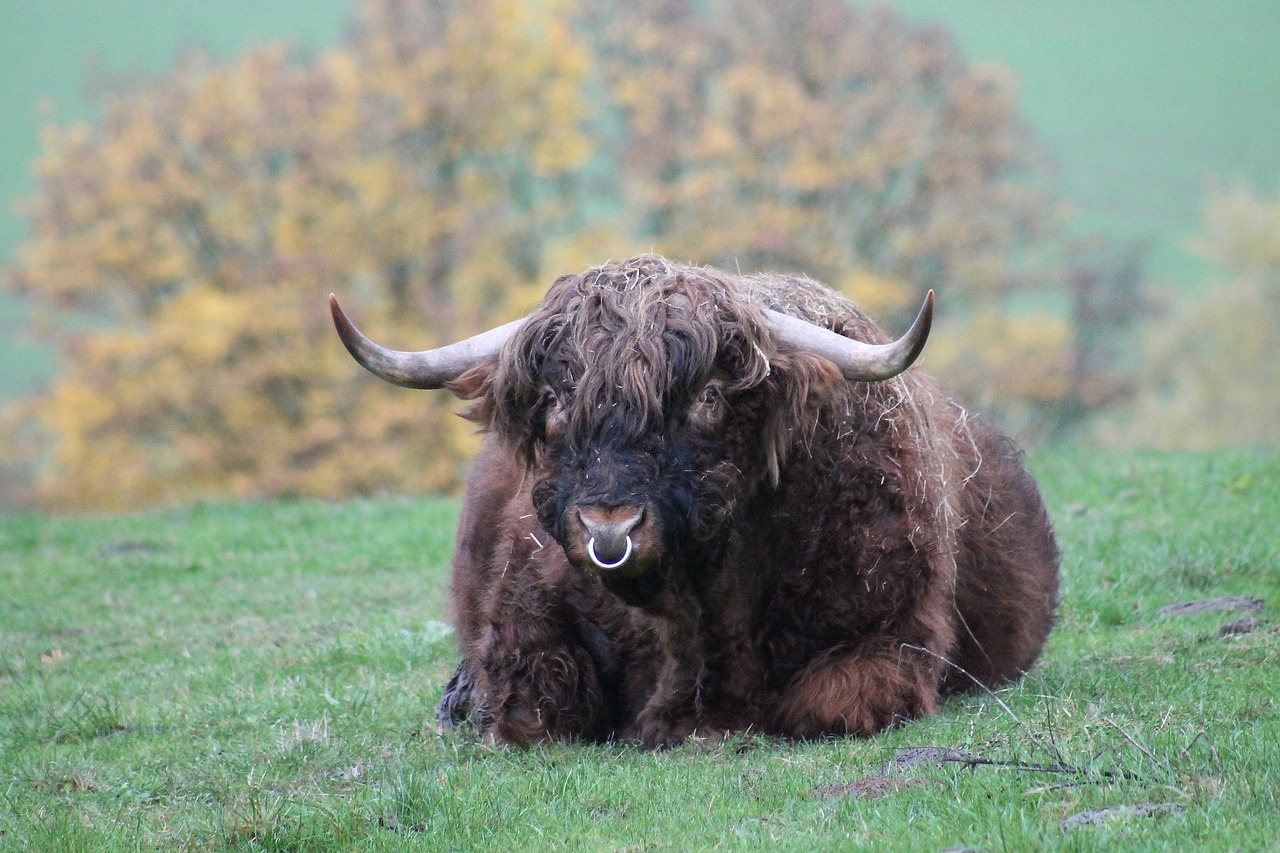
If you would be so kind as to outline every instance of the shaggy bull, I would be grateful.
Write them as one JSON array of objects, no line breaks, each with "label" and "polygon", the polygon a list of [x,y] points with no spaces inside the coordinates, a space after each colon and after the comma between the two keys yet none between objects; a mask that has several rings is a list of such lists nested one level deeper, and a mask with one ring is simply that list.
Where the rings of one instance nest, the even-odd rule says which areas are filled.
[{"label": "shaggy bull", "polygon": [[893,343],[854,304],[811,280],[773,275],[741,276],[645,256],[558,278],[529,317],[442,349],[411,353],[385,349],[363,337],[330,298],[338,333],[358,362],[385,380],[412,388],[445,388],[474,403],[466,414],[487,434],[468,483],[454,557],[452,597],[463,658],[438,712],[446,723],[472,714],[490,738],[511,745],[563,739],[635,738],[651,748],[745,728],[802,738],[833,734],[867,734],[934,712],[949,691],[1015,679],[1033,664],[1051,627],[1057,594],[1057,549],[1044,505],[1011,440],[966,411],[917,371],[904,372],[923,348],[932,317],[932,293],[906,336]]}]

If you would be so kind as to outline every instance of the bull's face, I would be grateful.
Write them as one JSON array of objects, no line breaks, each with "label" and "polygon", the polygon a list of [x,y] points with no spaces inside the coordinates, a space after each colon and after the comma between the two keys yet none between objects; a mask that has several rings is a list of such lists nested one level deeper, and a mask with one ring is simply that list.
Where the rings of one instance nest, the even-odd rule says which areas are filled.
[{"label": "bull's face", "polygon": [[331,298],[335,322],[347,347],[361,364],[388,381],[414,388],[447,388],[478,403],[468,415],[503,438],[532,472],[532,500],[540,523],[557,539],[573,566],[601,577],[610,588],[633,599],[666,567],[679,565],[682,557],[707,557],[724,544],[736,516],[753,494],[777,484],[794,432],[810,422],[812,405],[843,378],[868,381],[888,379],[907,367],[921,351],[931,322],[932,295],[908,334],[892,344],[865,344],[749,302],[744,282],[708,269],[675,266],[660,258],[647,256],[558,279],[531,316],[445,348],[414,353],[386,350],[359,334]]},{"label": "bull's face", "polygon": [[[617,398],[582,406],[572,381],[549,377],[530,433],[526,433],[534,475],[533,500],[540,523],[557,539],[572,564],[607,580],[639,577],[680,556],[693,556],[721,541],[735,510],[759,486],[767,473],[762,465],[768,408],[765,388],[731,391],[735,383],[726,376],[713,376],[698,386],[673,396],[647,429],[635,429],[634,414]],[[584,429],[574,416],[592,408],[599,416]]]},{"label": "bull's face", "polygon": [[777,470],[763,460],[776,457],[776,412],[793,404],[781,366],[797,359],[774,352],[759,317],[746,310],[729,311],[714,298],[672,286],[628,287],[577,278],[558,282],[506,348],[486,391],[493,403],[491,425],[516,447],[532,470],[534,506],[540,523],[556,538],[574,567],[598,575],[616,592],[635,587],[635,581],[684,556],[695,556],[722,543],[737,508]]}]

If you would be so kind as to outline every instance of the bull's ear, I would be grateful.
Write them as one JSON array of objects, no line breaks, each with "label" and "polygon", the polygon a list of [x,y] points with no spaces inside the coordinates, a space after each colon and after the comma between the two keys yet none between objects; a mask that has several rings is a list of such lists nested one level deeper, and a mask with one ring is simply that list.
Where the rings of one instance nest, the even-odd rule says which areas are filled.
[{"label": "bull's ear", "polygon": [[843,378],[838,367],[826,358],[807,352],[777,353],[770,362],[768,414],[764,428],[764,448],[770,480],[775,486],[779,480],[781,467],[785,465],[787,453],[794,440],[797,425],[809,423],[812,408],[828,397],[836,386]]},{"label": "bull's ear", "polygon": [[460,399],[476,401],[461,413],[462,417],[487,429],[491,424],[496,410],[495,403],[491,391],[493,374],[496,368],[496,362],[486,362],[471,367],[454,379],[446,383],[444,387]]}]

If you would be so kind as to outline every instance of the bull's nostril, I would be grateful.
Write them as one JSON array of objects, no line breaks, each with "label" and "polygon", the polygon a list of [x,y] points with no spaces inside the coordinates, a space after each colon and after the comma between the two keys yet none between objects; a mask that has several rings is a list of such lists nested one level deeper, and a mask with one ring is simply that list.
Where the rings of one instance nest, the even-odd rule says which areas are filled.
[{"label": "bull's nostril", "polygon": [[592,507],[578,509],[578,518],[590,535],[601,536],[600,535],[621,537],[627,535],[640,525],[644,519],[645,511],[643,507],[634,508],[605,509]]}]

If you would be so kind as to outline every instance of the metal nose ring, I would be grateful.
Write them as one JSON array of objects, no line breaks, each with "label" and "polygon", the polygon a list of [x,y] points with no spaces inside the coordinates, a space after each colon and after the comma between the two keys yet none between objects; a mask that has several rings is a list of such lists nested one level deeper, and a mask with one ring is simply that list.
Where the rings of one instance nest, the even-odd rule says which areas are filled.
[{"label": "metal nose ring", "polygon": [[602,561],[597,555],[594,548],[595,542],[595,537],[591,537],[587,545],[587,551],[590,559],[598,568],[609,570],[615,569],[621,566],[627,562],[632,554],[633,550],[633,543],[629,534],[626,538],[626,547],[623,556],[615,562],[609,563]]}]

